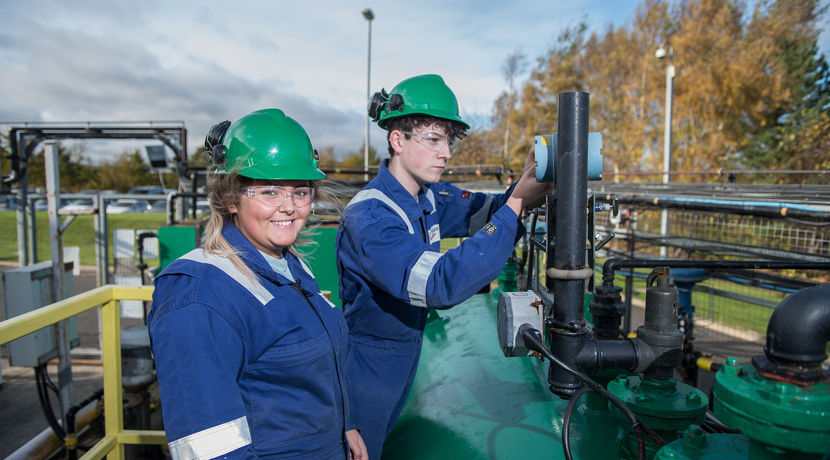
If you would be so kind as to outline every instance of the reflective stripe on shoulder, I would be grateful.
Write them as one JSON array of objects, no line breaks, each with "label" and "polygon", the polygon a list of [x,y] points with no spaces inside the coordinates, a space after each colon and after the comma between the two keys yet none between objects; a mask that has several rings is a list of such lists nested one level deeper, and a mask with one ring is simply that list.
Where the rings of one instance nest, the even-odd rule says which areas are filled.
[{"label": "reflective stripe on shoulder", "polygon": [[409,303],[414,306],[423,307],[427,307],[426,296],[427,284],[431,273],[436,263],[443,255],[442,253],[430,251],[424,251],[412,268],[407,285],[407,290],[409,297]]},{"label": "reflective stripe on shoulder", "polygon": [[432,206],[432,211],[429,213],[432,214],[436,212],[436,206],[435,197],[433,192],[432,189],[428,188],[424,185],[424,192],[427,199],[431,204]]},{"label": "reflective stripe on shoulder", "polygon": [[400,206],[378,189],[365,189],[357,193],[348,204],[346,208],[359,202],[371,199],[376,199],[381,201],[394,210],[401,218],[406,225],[410,234],[414,234],[414,230],[406,214]]},{"label": "reflective stripe on shoulder", "polygon": [[244,416],[235,420],[212,427],[168,443],[170,454],[174,460],[207,459],[220,456],[247,445],[251,444],[251,436],[246,417]]},{"label": "reflective stripe on shoulder", "polygon": [[218,268],[247,290],[259,300],[264,306],[275,297],[270,293],[257,281],[252,280],[239,270],[228,258],[208,253],[199,248],[197,248],[182,256],[181,259],[188,260],[199,263],[212,265]]},{"label": "reflective stripe on shoulder", "polygon": [[297,258],[297,259],[300,263],[302,267],[308,275],[312,278],[314,278],[314,276],[312,272],[308,266],[307,266],[303,260],[298,257]]},{"label": "reflective stripe on shoulder", "polygon": [[468,236],[472,236],[485,226],[488,220],[489,213],[491,204],[494,196],[487,194],[483,205],[470,219],[468,229]]}]

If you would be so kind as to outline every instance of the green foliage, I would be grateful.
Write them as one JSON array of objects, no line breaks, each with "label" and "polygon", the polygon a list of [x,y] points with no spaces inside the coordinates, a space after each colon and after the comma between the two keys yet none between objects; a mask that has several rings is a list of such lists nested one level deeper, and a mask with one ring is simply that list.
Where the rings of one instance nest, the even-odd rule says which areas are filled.
[{"label": "green foliage", "polygon": [[[350,153],[341,161],[340,165],[347,167],[356,167],[363,168],[364,164],[365,150],[365,141],[361,146],[359,150]],[[369,150],[369,165],[378,165],[387,155],[381,156],[379,155],[376,148],[370,145]]]},{"label": "green foliage", "polygon": [[[78,191],[85,188],[95,177],[95,167],[91,166],[88,158],[82,154],[82,144],[77,144],[71,149],[61,143],[57,143],[59,183],[62,190]],[[45,160],[44,153],[46,148],[42,147],[33,154],[28,163],[28,175],[30,187],[45,187],[46,183]]]},{"label": "green foliage", "polygon": [[[741,160],[745,166],[757,169],[817,170],[830,168],[830,158],[827,154],[830,148],[830,71],[823,55],[819,57],[816,41],[802,42],[791,39],[783,39],[778,42],[778,52],[776,58],[792,77],[793,84],[790,104],[781,106],[778,111],[770,115],[770,123],[762,128],[752,139]],[[790,180],[795,182],[811,180],[806,174],[790,176]],[[817,179],[823,183],[830,183],[830,179],[821,175]]]},{"label": "green foliage", "polygon": [[0,175],[6,176],[10,173],[11,167],[8,157],[9,152],[6,146],[8,145],[8,137],[5,133],[0,133]]},{"label": "green foliage", "polygon": [[158,178],[150,171],[148,166],[144,161],[138,149],[124,152],[111,162],[105,162],[100,168],[96,177],[95,188],[103,190],[115,190],[121,192],[125,192],[132,187],[143,185],[154,185],[158,183]]}]

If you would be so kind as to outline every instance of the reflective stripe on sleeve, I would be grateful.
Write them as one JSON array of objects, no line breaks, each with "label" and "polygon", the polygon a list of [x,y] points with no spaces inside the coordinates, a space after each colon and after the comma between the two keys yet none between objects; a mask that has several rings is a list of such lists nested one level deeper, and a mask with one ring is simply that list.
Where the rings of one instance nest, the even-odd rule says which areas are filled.
[{"label": "reflective stripe on sleeve", "polygon": [[485,226],[488,219],[490,207],[493,200],[493,196],[488,194],[482,207],[470,218],[468,230],[468,236],[472,236]]},{"label": "reflective stripe on sleeve", "polygon": [[247,445],[251,444],[251,436],[246,417],[244,416],[235,420],[212,427],[168,443],[170,453],[173,459],[177,460],[192,459],[207,459],[220,456]]},{"label": "reflective stripe on sleeve", "polygon": [[407,290],[409,297],[409,303],[414,306],[423,307],[427,307],[426,298],[427,283],[434,266],[443,255],[442,253],[430,251],[425,251],[412,268],[407,285]]}]

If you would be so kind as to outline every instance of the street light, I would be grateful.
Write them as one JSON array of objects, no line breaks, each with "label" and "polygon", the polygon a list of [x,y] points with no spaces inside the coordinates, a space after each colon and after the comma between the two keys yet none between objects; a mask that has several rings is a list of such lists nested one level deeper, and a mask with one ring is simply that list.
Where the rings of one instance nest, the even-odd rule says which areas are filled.
[{"label": "street light", "polygon": [[[675,76],[675,68],[673,64],[673,49],[670,45],[668,52],[661,46],[655,53],[656,59],[665,59],[668,55],[668,61],[666,69],[666,88],[665,111],[664,138],[663,172],[663,184],[668,184],[670,180],[669,175],[671,159],[671,140],[672,134],[671,130],[672,120],[673,98],[673,80]],[[664,208],[661,214],[661,236],[666,237],[669,232],[669,215],[668,210]],[[664,258],[667,254],[667,249],[664,244],[659,251]]]},{"label": "street light", "polygon": [[[371,25],[374,18],[373,12],[368,7],[362,11],[363,17],[368,21],[368,37],[367,60],[367,88],[366,97],[367,105],[370,98],[371,53]],[[369,181],[368,171],[370,132],[370,120],[368,110],[366,110],[365,142],[364,151],[364,180]]]}]

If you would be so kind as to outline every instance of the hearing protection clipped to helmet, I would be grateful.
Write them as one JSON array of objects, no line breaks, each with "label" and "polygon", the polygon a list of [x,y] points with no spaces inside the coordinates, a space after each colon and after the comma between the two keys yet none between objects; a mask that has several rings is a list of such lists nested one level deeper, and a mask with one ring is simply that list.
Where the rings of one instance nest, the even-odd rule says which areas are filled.
[{"label": "hearing protection clipped to helmet", "polygon": [[224,165],[226,158],[226,149],[222,142],[227,131],[231,124],[231,122],[227,120],[216,124],[211,127],[205,139],[205,153],[209,162],[214,165],[220,167]]},{"label": "hearing protection clipped to helmet", "polygon": [[388,114],[392,111],[401,110],[404,106],[403,97],[399,94],[393,94],[389,95],[383,88],[380,92],[376,92],[370,101],[368,108],[369,115],[374,122],[378,121],[382,113]]}]

